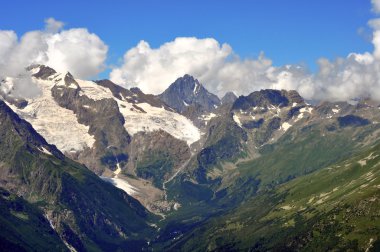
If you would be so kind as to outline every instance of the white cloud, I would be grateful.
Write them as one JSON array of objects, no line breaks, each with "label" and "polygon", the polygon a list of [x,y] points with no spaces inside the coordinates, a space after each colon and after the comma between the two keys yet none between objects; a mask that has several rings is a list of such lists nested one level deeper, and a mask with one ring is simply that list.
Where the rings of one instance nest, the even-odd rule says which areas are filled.
[{"label": "white cloud", "polygon": [[46,19],[45,20],[45,30],[50,33],[55,33],[59,31],[63,28],[64,24],[62,21],[55,20],[55,19],[51,17]]},{"label": "white cloud", "polygon": [[53,30],[62,29],[63,23],[50,18],[46,20],[46,24],[45,31],[31,31],[26,33],[19,39],[14,31],[4,31],[0,30],[0,71],[2,76],[16,76],[24,70],[24,68],[34,63],[49,65],[59,71],[69,71],[78,77],[85,78],[94,76],[104,70],[108,48],[98,36],[92,33],[89,33],[87,29],[71,29],[58,32],[52,32]]},{"label": "white cloud", "polygon": [[145,92],[157,94],[162,92],[177,78],[186,74],[191,74],[200,80],[210,91],[222,96],[228,91],[232,91],[238,94],[248,94],[256,90],[269,88],[284,89],[297,89],[307,98],[313,97],[316,91],[311,77],[304,67],[296,66],[274,67],[271,60],[265,57],[262,52],[256,59],[240,59],[233,51],[231,47],[227,44],[220,45],[219,42],[211,38],[204,39],[190,38],[178,38],[173,41],[165,44],[156,49],[152,49],[147,42],[142,41],[135,47],[125,53],[123,65],[113,70],[110,75],[111,80],[128,87],[137,86]]},{"label": "white cloud", "polygon": [[[87,29],[72,29],[60,31],[63,27],[63,23],[52,18],[45,20],[46,26],[44,31],[31,31],[26,33],[19,39],[14,31],[6,31],[0,30],[0,80],[6,76],[11,77],[15,77],[24,76],[25,68],[32,64],[45,64],[61,72],[69,71],[75,76],[79,78],[86,78],[96,76],[99,72],[104,71],[108,48],[98,36],[92,33],[89,33]],[[20,91],[19,94],[36,94],[35,90],[31,81],[24,77],[23,80],[16,78],[15,89]],[[27,83],[30,83],[29,88]]]},{"label": "white cloud", "polygon": [[[348,100],[363,97],[369,97],[380,101],[380,19],[369,20],[369,25],[373,30],[372,43],[374,47],[374,52],[356,53],[351,53],[346,57],[330,61],[324,58],[318,59],[319,71],[312,75],[305,66],[290,65],[279,67],[274,67],[271,60],[265,57],[263,53],[256,59],[240,59],[228,44],[221,44],[213,38],[200,39],[194,38],[178,38],[162,45],[158,48],[151,48],[147,42],[142,41],[135,47],[125,52],[123,64],[113,70],[110,75],[111,80],[127,87],[136,86],[140,87],[144,92],[157,94],[163,91],[177,78],[187,73],[196,77],[211,91],[221,96],[228,91],[233,91],[238,94],[246,95],[256,90],[268,88],[297,90],[304,98],[318,100]],[[380,0],[373,0],[373,10],[380,14]]]},{"label": "white cloud", "polygon": [[107,55],[108,48],[98,36],[92,33],[89,33],[87,29],[79,28],[81,29],[72,29],[53,34],[45,35],[48,48],[46,52],[47,58],[46,64],[61,72],[70,71],[75,76],[81,78],[87,78],[96,75],[105,69],[105,62]]},{"label": "white cloud", "polygon": [[153,50],[147,42],[142,41],[135,47],[126,52],[124,56],[124,62],[122,66],[113,70],[110,75],[111,80],[117,83],[123,84],[127,86],[139,86],[144,92],[157,93],[162,91],[172,82],[177,78],[187,73],[193,74],[201,79],[205,79],[221,65],[223,65],[225,60],[231,53],[231,47],[226,44],[220,45],[216,40],[212,39],[180,38],[176,38],[174,41],[163,44],[160,48]]},{"label": "white cloud", "polygon": [[375,13],[380,13],[380,0],[371,0],[372,6],[373,6],[372,9]]}]

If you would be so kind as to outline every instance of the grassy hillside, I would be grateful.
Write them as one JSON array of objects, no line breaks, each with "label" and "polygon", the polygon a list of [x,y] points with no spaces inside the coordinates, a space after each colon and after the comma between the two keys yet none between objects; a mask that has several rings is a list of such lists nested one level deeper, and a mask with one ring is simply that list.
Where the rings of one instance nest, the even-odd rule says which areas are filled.
[{"label": "grassy hillside", "polygon": [[166,249],[197,250],[242,250],[265,251],[269,249],[275,250],[326,251],[330,250],[339,251],[378,251],[380,242],[380,145],[377,145],[347,159],[305,176],[300,177],[286,183],[274,190],[262,193],[227,214],[220,217],[212,218],[190,231],[182,233],[181,237],[166,244]]},{"label": "grassy hillside", "polygon": [[69,251],[60,239],[58,235],[51,227],[49,223],[45,218],[42,211],[21,198],[1,188],[0,189],[0,251],[22,251],[31,250],[40,251],[44,250],[55,251]]}]

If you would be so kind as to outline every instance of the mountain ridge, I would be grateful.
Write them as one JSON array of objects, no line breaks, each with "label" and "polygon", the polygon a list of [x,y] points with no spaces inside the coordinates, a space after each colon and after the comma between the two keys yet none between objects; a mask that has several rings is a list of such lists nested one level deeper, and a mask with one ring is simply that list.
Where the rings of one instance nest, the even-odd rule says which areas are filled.
[{"label": "mountain ridge", "polygon": [[[212,230],[225,230],[217,222],[237,211],[236,219],[251,214],[254,222],[260,222],[253,216],[264,216],[257,207],[260,201],[269,207],[288,207],[279,205],[283,199],[282,187],[297,188],[295,183],[326,169],[367,151],[377,144],[380,137],[379,102],[363,99],[352,105],[346,102],[322,102],[317,105],[308,104],[295,90],[281,90],[265,89],[237,97],[232,93],[228,93],[217,103],[206,89],[193,77],[186,75],[176,80],[167,90],[166,101],[175,101],[171,106],[160,96],[145,94],[138,88],[125,89],[107,80],[87,81],[77,79],[69,73],[62,74],[45,66],[35,66],[30,68],[32,79],[42,90],[42,95],[32,99],[14,98],[11,91],[1,93],[5,102],[21,117],[32,122],[32,126],[48,140],[36,149],[36,156],[52,154],[71,164],[64,155],[85,164],[90,169],[107,181],[107,191],[116,186],[128,193],[133,206],[146,214],[136,218],[146,224],[151,219],[157,227],[154,232],[148,227],[141,232],[153,239],[149,249],[191,248],[193,242],[203,237],[194,238],[194,232],[205,225]],[[260,251],[285,245],[283,240],[266,240],[261,242],[250,236],[246,239],[235,238],[239,243],[216,241],[212,239],[201,241],[213,249],[232,248],[250,248],[247,244],[254,241]],[[58,175],[64,185],[73,184],[74,188],[64,187],[65,200],[79,207],[72,212],[76,213],[90,207],[89,198],[80,192],[88,190],[76,183],[76,178]],[[281,226],[278,231],[281,236],[305,238],[304,228],[294,233]],[[66,234],[79,233],[74,223],[63,222],[61,230],[67,230]],[[76,239],[68,241],[81,249],[89,244]],[[86,219],[83,234],[94,239],[88,226],[92,225]],[[62,188],[58,186],[46,187],[51,191],[51,200]],[[92,177],[95,189],[105,186],[98,177]],[[0,83],[0,90],[13,86],[11,79]],[[64,131],[48,135],[50,129],[63,125]],[[312,220],[319,223],[330,214],[321,210],[321,220],[317,216]],[[83,204],[69,197],[70,192],[85,199]],[[15,186],[4,188],[20,195],[21,187]],[[136,247],[145,248],[147,240],[138,239]],[[49,218],[56,223],[61,223],[57,217],[49,212]],[[50,105],[56,114],[65,115],[56,120]],[[37,177],[30,181],[42,186]],[[146,211],[150,211],[162,217],[153,217]],[[364,238],[357,238],[362,249]],[[103,202],[114,202],[116,196]],[[96,204],[94,212],[103,208]],[[50,146],[47,142],[57,144],[57,148]],[[294,246],[306,246],[301,241]],[[275,219],[270,219],[269,224],[277,223]],[[126,221],[116,218],[115,223]],[[145,208],[138,204],[133,198],[137,199]],[[234,226],[239,227],[239,223],[232,222]],[[345,243],[346,248],[355,247]],[[227,225],[232,230],[241,230]],[[76,143],[73,136],[80,139]],[[149,235],[158,235],[155,239]],[[240,241],[246,245],[240,247]],[[277,214],[266,212],[271,216]],[[226,238],[220,234],[219,239]],[[204,97],[198,100],[197,95]],[[185,99],[189,94],[191,99]]]}]

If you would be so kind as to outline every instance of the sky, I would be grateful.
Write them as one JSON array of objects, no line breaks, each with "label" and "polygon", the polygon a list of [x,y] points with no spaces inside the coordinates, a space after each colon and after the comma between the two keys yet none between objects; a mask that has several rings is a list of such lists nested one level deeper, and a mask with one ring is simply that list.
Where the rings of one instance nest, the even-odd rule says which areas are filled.
[{"label": "sky", "polygon": [[[127,87],[138,86],[146,93],[160,93],[178,77],[186,73],[194,75],[209,89],[220,96],[230,90],[238,94],[245,94],[261,88],[294,88],[310,99],[346,100],[355,98],[355,95],[368,95],[368,87],[377,88],[379,78],[374,75],[377,65],[368,62],[375,58],[376,44],[373,39],[378,27],[372,20],[378,19],[379,0],[323,0],[315,1],[293,0],[232,0],[191,0],[175,1],[171,0],[109,1],[27,1],[14,0],[2,3],[2,14],[0,18],[0,31],[12,31],[13,35],[0,35],[0,39],[9,42],[0,44],[0,55],[3,59],[1,70],[9,75],[17,72],[13,66],[34,63],[47,63],[61,70],[71,71],[81,78],[108,78]],[[348,91],[341,95],[334,94],[345,85],[349,85]],[[342,75],[351,70],[352,80]],[[4,62],[7,57],[14,63],[9,66]],[[358,58],[367,58],[366,67]],[[367,75],[355,76],[364,70]],[[364,79],[365,83],[359,83],[358,79]],[[35,45],[31,50],[28,45]]]}]

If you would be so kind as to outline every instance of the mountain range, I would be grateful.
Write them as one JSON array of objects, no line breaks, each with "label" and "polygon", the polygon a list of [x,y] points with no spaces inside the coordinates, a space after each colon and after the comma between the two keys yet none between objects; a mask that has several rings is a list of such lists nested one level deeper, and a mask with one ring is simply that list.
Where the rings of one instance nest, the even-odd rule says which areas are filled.
[{"label": "mountain range", "polygon": [[232,251],[239,250],[262,251],[377,251],[380,247],[380,179],[379,175],[380,143],[380,102],[360,98],[356,103],[320,101],[314,105],[309,104],[294,90],[262,90],[238,97],[230,91],[221,99],[207,90],[197,79],[189,75],[178,78],[160,95],[145,94],[138,88],[127,89],[107,80],[90,81],[77,79],[71,73],[60,73],[45,65],[32,65],[26,69],[33,83],[40,92],[35,97],[21,97],[14,91],[19,79],[9,77],[0,81],[0,187],[1,215],[0,248],[4,251],[57,250],[86,251],[122,251],[141,250],[188,251]]}]

